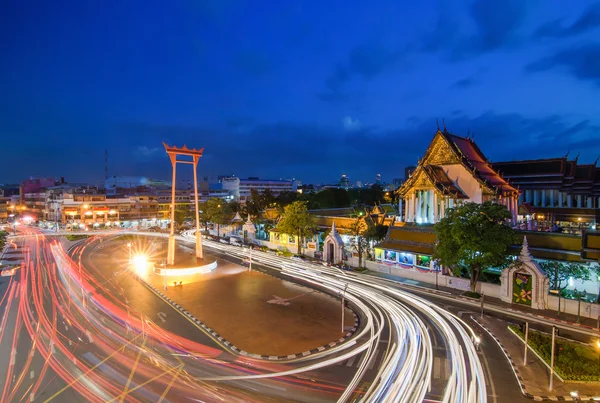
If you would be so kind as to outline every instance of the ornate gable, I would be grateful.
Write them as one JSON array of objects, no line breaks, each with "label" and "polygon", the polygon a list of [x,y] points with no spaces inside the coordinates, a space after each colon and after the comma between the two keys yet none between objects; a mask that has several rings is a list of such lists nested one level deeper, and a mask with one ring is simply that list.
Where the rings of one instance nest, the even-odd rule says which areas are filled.
[{"label": "ornate gable", "polygon": [[439,130],[428,148],[422,161],[420,162],[423,164],[439,165],[456,164],[461,163],[461,158],[456,153],[454,149]]},{"label": "ornate gable", "polygon": [[423,168],[422,164],[420,162],[419,165],[406,182],[396,191],[400,196],[404,196],[406,194],[411,190],[417,188],[429,188],[434,186],[433,183]]}]

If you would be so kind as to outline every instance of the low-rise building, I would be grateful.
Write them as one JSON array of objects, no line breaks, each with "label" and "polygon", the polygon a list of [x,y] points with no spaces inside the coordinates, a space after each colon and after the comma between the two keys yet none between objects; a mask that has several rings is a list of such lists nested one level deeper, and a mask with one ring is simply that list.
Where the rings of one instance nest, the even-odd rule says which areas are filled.
[{"label": "low-rise building", "polygon": [[297,180],[281,180],[261,179],[254,177],[243,179],[236,177],[224,177],[221,181],[223,189],[229,191],[234,200],[238,201],[243,204],[250,200],[251,196],[252,190],[262,193],[268,190],[275,196],[277,196],[281,193],[286,192],[297,192],[298,189]]}]

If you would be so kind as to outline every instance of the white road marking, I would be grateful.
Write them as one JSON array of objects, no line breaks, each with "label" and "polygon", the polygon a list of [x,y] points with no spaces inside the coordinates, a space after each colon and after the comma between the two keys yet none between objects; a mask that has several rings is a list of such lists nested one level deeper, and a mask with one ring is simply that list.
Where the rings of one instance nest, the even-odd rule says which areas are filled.
[{"label": "white road marking", "polygon": [[167,322],[166,321],[166,314],[162,312],[158,312],[158,314],[157,314],[159,318],[162,322],[163,323]]},{"label": "white road marking", "polygon": [[29,398],[30,402],[34,401],[34,395],[33,391],[30,395],[30,400]]},{"label": "white road marking", "polygon": [[356,356],[351,357],[346,365],[347,367],[351,367],[356,359],[358,355],[354,355]]},{"label": "white road marking", "polygon": [[13,366],[15,363],[16,356],[17,352],[16,353],[16,348],[13,348],[11,354],[10,362],[9,366]]},{"label": "white road marking", "polygon": [[89,343],[93,343],[93,339],[91,334],[89,330],[86,331],[87,338],[88,336]]},{"label": "white road marking", "polygon": [[36,372],[32,371],[30,373],[30,379],[33,379],[35,377],[35,373]]},{"label": "white road marking", "polygon": [[369,370],[371,370],[374,366],[380,353],[382,353],[382,351],[376,350],[375,354],[374,354],[372,359],[369,364],[367,368]]},{"label": "white road marking", "polygon": [[440,379],[441,375],[441,358],[439,357],[434,357],[433,374],[434,379]]}]

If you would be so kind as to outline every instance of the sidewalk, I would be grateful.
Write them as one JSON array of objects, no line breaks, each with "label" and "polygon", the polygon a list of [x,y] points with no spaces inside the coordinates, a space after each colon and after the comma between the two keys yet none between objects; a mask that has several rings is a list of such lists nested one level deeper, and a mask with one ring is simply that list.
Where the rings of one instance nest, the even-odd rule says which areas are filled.
[{"label": "sidewalk", "polygon": [[[492,305],[500,309],[523,312],[556,322],[562,323],[566,323],[577,326],[577,316],[572,314],[564,313],[558,315],[556,310],[539,310],[516,304],[507,303],[497,298],[485,296],[483,301],[486,307]],[[368,275],[387,279],[399,282],[411,286],[415,286],[435,290],[436,288],[434,284],[427,283],[379,272],[367,271]],[[586,327],[597,330],[597,320],[587,317],[581,316],[579,326]],[[462,290],[440,286],[438,290],[445,293],[454,295],[460,299],[465,298],[472,301],[474,300],[470,298],[462,297]]]},{"label": "sidewalk", "polygon": [[[523,359],[524,353],[524,342],[508,330],[506,323],[497,319],[486,316],[482,318],[477,318],[477,321],[485,326],[498,340],[503,348],[504,352],[509,356],[511,365],[515,369],[524,392],[534,399],[539,400],[545,398],[549,400],[572,400],[570,394],[573,391],[577,391],[583,400],[588,400],[592,397],[600,395],[600,384],[570,383],[563,383],[555,376],[553,382],[553,390],[548,392],[549,380],[549,369],[536,355],[531,349],[528,351],[527,360],[527,365],[524,365]],[[493,343],[487,334],[483,337]]]}]

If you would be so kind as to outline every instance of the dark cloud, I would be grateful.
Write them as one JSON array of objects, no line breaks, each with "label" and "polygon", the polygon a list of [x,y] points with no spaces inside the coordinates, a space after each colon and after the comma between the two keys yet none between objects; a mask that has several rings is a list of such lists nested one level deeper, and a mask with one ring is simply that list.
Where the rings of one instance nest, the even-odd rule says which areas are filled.
[{"label": "dark cloud", "polygon": [[582,34],[594,29],[600,27],[600,3],[594,3],[587,8],[579,18],[570,25],[564,26],[561,20],[553,20],[542,25],[534,31],[533,38],[546,38],[550,37],[555,38],[561,38],[574,36]]},{"label": "dark cloud", "polygon": [[[333,181],[345,172],[353,179],[367,180],[379,172],[387,178],[400,176],[403,166],[415,163],[424,152],[437,130],[436,118],[411,116],[402,128],[390,130],[356,125],[355,130],[349,131],[342,126],[328,127],[291,122],[254,125],[242,134],[227,128],[139,125],[131,134],[145,133],[149,139],[163,139],[169,143],[184,144],[193,147],[205,147],[205,152],[199,167],[202,176],[232,173],[247,176],[276,177],[295,177],[307,182]],[[529,159],[562,156],[569,150],[582,152],[582,160],[592,159],[600,153],[600,145],[597,140],[600,127],[588,120],[574,121],[562,116],[555,115],[532,118],[519,114],[502,114],[487,112],[478,116],[470,116],[464,112],[456,111],[444,121],[449,131],[465,137],[470,132],[487,157],[494,161],[518,159]],[[138,161],[122,161],[118,171],[167,178],[170,166],[162,151],[153,155],[157,162],[143,165]],[[393,150],[393,158],[382,158],[386,150]],[[157,140],[147,145],[149,151],[156,147]]]},{"label": "dark cloud", "polygon": [[342,102],[346,101],[350,98],[349,94],[345,92],[345,85],[351,80],[357,77],[367,80],[379,75],[396,64],[402,55],[401,51],[391,49],[379,43],[371,43],[354,47],[349,53],[347,59],[344,63],[338,64],[334,67],[332,72],[325,82],[326,90],[316,95],[319,99],[326,102]]},{"label": "dark cloud", "polygon": [[591,81],[600,87],[600,42],[582,45],[577,47],[571,47],[564,49],[558,51],[554,54],[536,61],[526,66],[526,71],[533,73],[536,72],[551,70],[558,68],[564,68],[569,73],[578,79],[584,81]]},{"label": "dark cloud", "polygon": [[476,77],[470,76],[472,77],[468,77],[458,80],[450,87],[460,89],[465,89],[470,88],[478,84],[478,81],[474,78]]},{"label": "dark cloud", "polygon": [[524,23],[528,6],[522,1],[512,0],[493,2],[486,0],[475,0],[468,10],[468,16],[474,25],[475,31],[471,33],[461,32],[460,17],[454,8],[441,8],[434,29],[423,38],[423,45],[421,50],[428,52],[435,52],[440,51],[448,55],[451,60],[462,60],[485,53],[516,46],[518,33]]}]

